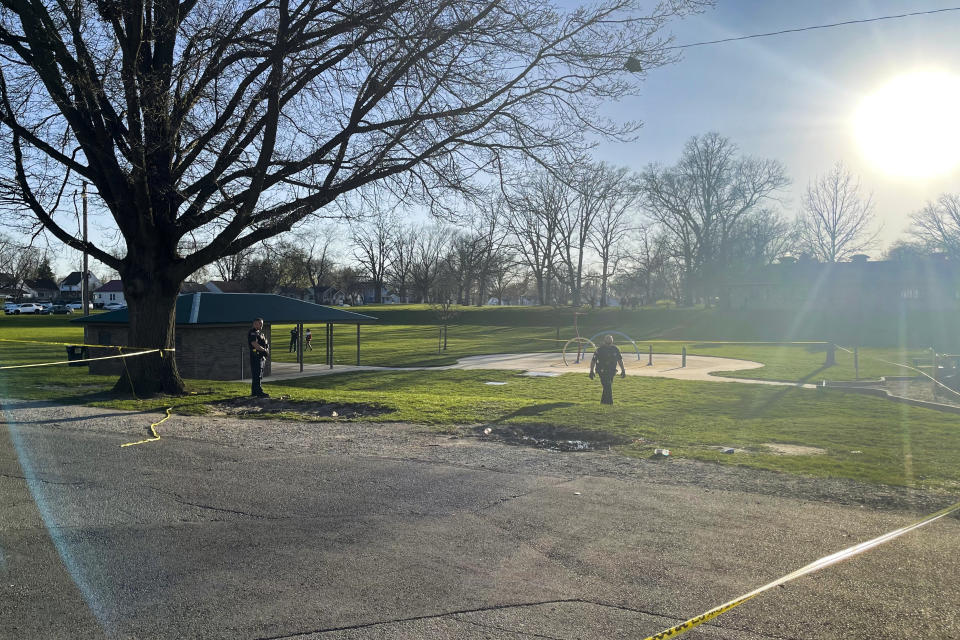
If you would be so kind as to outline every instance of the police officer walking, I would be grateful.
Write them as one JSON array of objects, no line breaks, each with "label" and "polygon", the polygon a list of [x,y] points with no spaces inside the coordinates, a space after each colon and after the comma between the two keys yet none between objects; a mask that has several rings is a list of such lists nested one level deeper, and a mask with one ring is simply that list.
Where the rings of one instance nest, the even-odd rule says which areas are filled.
[{"label": "police officer walking", "polygon": [[256,397],[269,397],[269,394],[265,393],[262,387],[262,378],[267,356],[269,355],[269,343],[265,335],[262,330],[263,326],[263,318],[258,318],[253,321],[252,327],[248,333],[248,344],[250,351],[251,379],[251,396]]},{"label": "police officer walking", "polygon": [[618,363],[621,371],[621,377],[625,377],[625,369],[620,350],[614,345],[614,339],[612,335],[606,335],[603,339],[603,344],[597,347],[591,360],[589,378],[594,379],[595,369],[600,378],[603,390],[601,400],[601,404],[613,404],[612,391],[612,381],[616,374]]}]

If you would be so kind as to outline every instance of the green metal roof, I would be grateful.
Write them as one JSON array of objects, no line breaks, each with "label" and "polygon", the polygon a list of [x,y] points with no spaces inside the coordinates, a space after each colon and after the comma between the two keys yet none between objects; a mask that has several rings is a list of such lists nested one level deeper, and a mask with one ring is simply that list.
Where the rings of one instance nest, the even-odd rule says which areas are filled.
[{"label": "green metal roof", "polygon": [[[215,293],[204,292],[178,295],[176,309],[176,325],[226,324],[249,323],[259,317],[270,323],[344,323],[351,324],[377,322],[374,317],[273,294],[245,293]],[[117,310],[74,319],[70,322],[97,324],[125,324],[129,322],[129,311],[125,308]]]}]

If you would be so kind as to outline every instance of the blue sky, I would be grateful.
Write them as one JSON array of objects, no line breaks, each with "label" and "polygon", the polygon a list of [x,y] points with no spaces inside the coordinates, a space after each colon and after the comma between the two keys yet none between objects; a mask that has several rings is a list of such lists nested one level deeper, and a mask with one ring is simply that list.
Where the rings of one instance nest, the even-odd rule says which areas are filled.
[{"label": "blue sky", "polygon": [[[618,118],[643,120],[644,126],[636,143],[600,145],[596,157],[640,170],[650,162],[676,163],[685,141],[693,135],[716,131],[734,140],[746,154],[780,159],[793,181],[783,211],[793,217],[807,183],[842,159],[861,178],[864,189],[874,193],[877,215],[883,221],[882,246],[896,239],[906,227],[909,214],[940,193],[960,191],[960,170],[933,180],[912,180],[887,176],[862,157],[852,136],[851,117],[862,98],[896,75],[916,70],[938,69],[960,74],[960,11],[956,11],[684,49],[680,63],[649,72],[641,96],[610,106],[610,114]],[[674,24],[671,29],[680,44],[909,12],[960,7],[960,0],[718,0],[716,8]]]},{"label": "blue sky", "polygon": [[[874,192],[875,210],[884,227],[874,257],[904,232],[910,214],[942,192],[960,192],[960,170],[934,180],[920,181],[886,176],[862,157],[852,137],[851,116],[861,99],[894,76],[914,70],[937,69],[960,73],[960,11],[926,15],[685,49],[679,63],[649,72],[640,96],[607,106],[607,114],[622,120],[644,121],[637,141],[629,144],[601,144],[595,157],[639,170],[651,162],[674,164],[687,138],[714,130],[732,139],[747,154],[778,159],[784,163],[794,184],[784,193],[783,211],[792,218],[799,207],[800,196],[809,181],[842,160],[861,178],[864,190]],[[718,0],[714,9],[672,24],[669,29],[681,44],[903,13],[960,7],[960,0]],[[77,253],[65,248],[59,255],[58,272],[76,269],[80,260]],[[564,6],[580,5],[582,0],[561,0]]]}]

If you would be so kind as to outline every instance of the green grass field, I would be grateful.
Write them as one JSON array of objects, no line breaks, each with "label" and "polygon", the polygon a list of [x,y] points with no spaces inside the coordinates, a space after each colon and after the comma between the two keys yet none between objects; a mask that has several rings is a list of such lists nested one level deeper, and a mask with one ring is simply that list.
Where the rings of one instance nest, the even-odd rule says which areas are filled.
[{"label": "green grass field", "polygon": [[[416,371],[412,372],[359,372],[267,384],[270,394],[290,396],[290,418],[325,420],[296,412],[297,403],[362,403],[380,406],[385,412],[368,419],[420,423],[442,431],[468,424],[555,431],[559,434],[593,432],[615,438],[626,455],[648,456],[656,446],[669,448],[678,456],[821,477],[836,477],[954,491],[960,486],[960,432],[956,415],[893,403],[877,398],[833,392],[715,382],[691,382],[639,377],[615,381],[615,406],[599,406],[599,385],[578,374],[532,379],[511,371]],[[466,324],[466,319],[485,319],[475,310],[448,329],[448,351],[437,353],[437,327],[413,322],[428,311],[405,309],[407,324],[361,327],[363,364],[422,366],[451,363],[463,355],[556,350],[556,327],[518,322],[516,327],[492,324]],[[250,384],[241,382],[188,381],[189,397],[140,400],[110,397],[106,392],[116,380],[113,376],[89,376],[85,367],[58,366],[0,371],[0,393],[8,397],[155,411],[173,405],[176,413],[203,414],[211,411],[210,404],[247,396]],[[692,341],[664,342],[637,342],[646,358],[646,345],[653,344],[655,352],[678,352],[685,345],[689,354],[714,355],[765,362],[766,367],[731,375],[795,381],[841,380],[854,378],[852,355],[837,350],[837,365],[824,368],[825,345],[724,344]],[[27,317],[0,317],[0,340],[80,341],[82,329],[57,316]],[[860,349],[860,377],[900,374],[901,368],[880,361],[903,362],[928,354],[925,350],[875,347]],[[0,345],[0,366],[65,360],[64,346],[2,341]],[[336,362],[351,364],[356,358],[355,327],[336,328]],[[286,351],[289,327],[278,326],[273,329],[274,358],[294,361]],[[307,352],[307,362],[324,362],[322,327],[315,327],[314,352]],[[776,444],[819,448],[824,453],[793,455],[777,454]],[[498,309],[488,319],[503,322],[508,314]],[[735,447],[738,453],[722,454],[722,447]],[[570,329],[561,329],[561,337],[570,336]],[[493,387],[485,382],[506,382]]]}]

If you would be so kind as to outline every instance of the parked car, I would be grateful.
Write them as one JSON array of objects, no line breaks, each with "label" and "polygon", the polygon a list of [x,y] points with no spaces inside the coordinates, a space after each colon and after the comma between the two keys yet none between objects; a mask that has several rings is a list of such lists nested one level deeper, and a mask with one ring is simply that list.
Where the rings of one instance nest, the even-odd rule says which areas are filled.
[{"label": "parked car", "polygon": [[65,305],[56,304],[51,307],[51,313],[56,314],[70,314],[74,311],[69,306]]},{"label": "parked car", "polygon": [[18,304],[14,303],[4,303],[4,312],[7,314],[14,314],[19,306]]},{"label": "parked car", "polygon": [[35,303],[21,303],[14,312],[14,314],[46,314],[50,312],[39,304]]},{"label": "parked car", "polygon": [[111,302],[104,305],[102,309],[109,311],[127,308],[127,305],[119,302]]},{"label": "parked car", "polygon": [[[75,310],[82,310],[83,306],[82,302],[72,302],[67,305],[70,309]],[[92,303],[88,303],[88,309],[92,310],[94,308]]]}]

